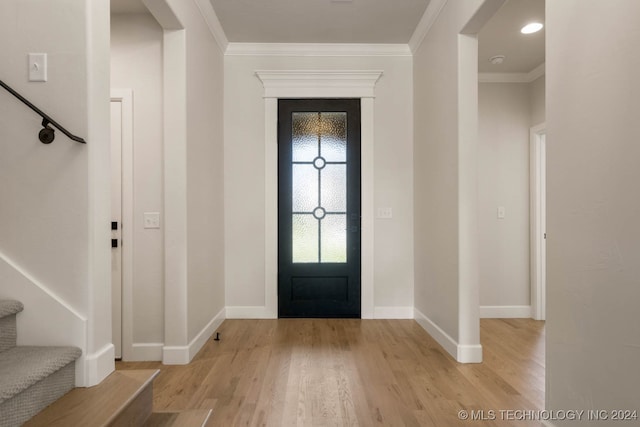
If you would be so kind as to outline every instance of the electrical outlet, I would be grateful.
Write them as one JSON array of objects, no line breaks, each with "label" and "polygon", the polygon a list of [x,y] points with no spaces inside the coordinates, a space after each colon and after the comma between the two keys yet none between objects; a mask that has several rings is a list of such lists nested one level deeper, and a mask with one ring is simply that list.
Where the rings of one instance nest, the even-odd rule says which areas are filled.
[{"label": "electrical outlet", "polygon": [[158,212],[145,212],[144,215],[144,228],[147,229],[156,229],[160,228],[160,213]]}]

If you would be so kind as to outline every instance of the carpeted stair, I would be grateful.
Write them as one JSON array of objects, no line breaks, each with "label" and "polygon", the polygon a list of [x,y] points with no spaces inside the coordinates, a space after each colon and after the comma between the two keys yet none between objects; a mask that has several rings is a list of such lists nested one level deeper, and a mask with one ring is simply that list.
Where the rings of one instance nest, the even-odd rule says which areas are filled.
[{"label": "carpeted stair", "polygon": [[0,427],[10,427],[19,426],[39,412],[44,408],[61,397],[75,386],[75,361],[81,354],[81,350],[74,347],[52,347],[16,346],[17,340],[16,315],[24,309],[21,302],[8,300],[0,300]]}]

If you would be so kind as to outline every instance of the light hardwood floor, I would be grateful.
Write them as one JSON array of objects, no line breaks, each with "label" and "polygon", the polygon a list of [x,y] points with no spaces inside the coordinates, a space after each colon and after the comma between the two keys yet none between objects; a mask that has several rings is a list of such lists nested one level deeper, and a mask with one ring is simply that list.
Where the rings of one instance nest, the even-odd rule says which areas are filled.
[{"label": "light hardwood floor", "polygon": [[[118,363],[116,369],[141,369],[156,368],[162,370],[154,383],[154,411],[173,411],[189,409],[213,409],[207,426],[478,426],[539,427],[540,422],[503,420],[499,410],[538,410],[544,407],[544,322],[522,319],[482,319],[481,338],[485,361],[481,364],[458,364],[414,320],[282,319],[277,320],[226,320],[219,329],[221,341],[209,340],[190,365],[166,366],[156,362]],[[461,421],[457,416],[460,410],[474,411],[485,410],[485,418],[490,418],[493,409],[496,420]]]}]

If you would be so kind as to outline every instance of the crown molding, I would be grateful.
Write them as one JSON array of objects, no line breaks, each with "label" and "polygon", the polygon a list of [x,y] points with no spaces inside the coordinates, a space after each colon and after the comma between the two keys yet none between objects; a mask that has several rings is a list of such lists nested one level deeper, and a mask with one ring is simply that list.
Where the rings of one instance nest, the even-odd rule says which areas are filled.
[{"label": "crown molding", "polygon": [[481,83],[528,83],[528,73],[478,73],[478,81]]},{"label": "crown molding", "polygon": [[448,0],[431,0],[428,5],[410,40],[408,44],[412,53],[415,53],[419,47],[446,4]]},{"label": "crown molding", "polygon": [[545,74],[545,63],[543,63],[528,73],[478,73],[478,81],[481,83],[530,83],[534,81]]},{"label": "crown molding", "polygon": [[258,70],[254,72],[264,85],[264,98],[288,98],[309,97],[309,93],[313,92],[329,98],[344,97],[374,98],[374,86],[384,72],[380,70]]},{"label": "crown molding", "polygon": [[229,43],[224,55],[235,56],[303,56],[311,57],[372,56],[413,56],[407,44],[360,44],[338,43],[325,44],[317,43]]},{"label": "crown molding", "polygon": [[529,79],[530,79],[530,82],[534,81],[545,74],[545,68],[546,64],[544,62],[532,70],[527,74]]},{"label": "crown molding", "polygon": [[228,40],[221,24],[209,0],[193,0],[197,6],[209,29],[215,40],[223,53],[226,51],[229,44]]}]

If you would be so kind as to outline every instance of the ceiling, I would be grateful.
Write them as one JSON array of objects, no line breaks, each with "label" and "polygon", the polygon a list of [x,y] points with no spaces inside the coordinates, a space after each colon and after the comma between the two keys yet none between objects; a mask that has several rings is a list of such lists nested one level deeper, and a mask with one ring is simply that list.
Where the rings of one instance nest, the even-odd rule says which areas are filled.
[{"label": "ceiling", "polygon": [[[479,47],[478,51],[479,73],[528,73],[545,62],[545,29],[533,34],[525,35],[520,33],[520,29],[526,24],[535,21],[545,24],[545,0],[508,0],[482,29],[478,35]],[[494,65],[489,62],[489,58],[496,55],[503,55],[507,57],[501,65]]]},{"label": "ceiling", "polygon": [[[227,37],[230,42],[282,43],[408,43],[430,0],[210,0]],[[522,35],[519,30],[524,24],[534,21],[544,22],[545,0],[508,0],[479,33],[479,73],[528,73],[544,62],[545,54],[545,30],[529,35]],[[111,0],[112,13],[149,13],[141,0]],[[493,65],[487,60],[494,55],[505,55],[506,59],[501,65]]]},{"label": "ceiling", "polygon": [[350,1],[322,0],[210,0],[227,37],[230,42],[297,43],[408,43],[430,0],[354,0]]}]

